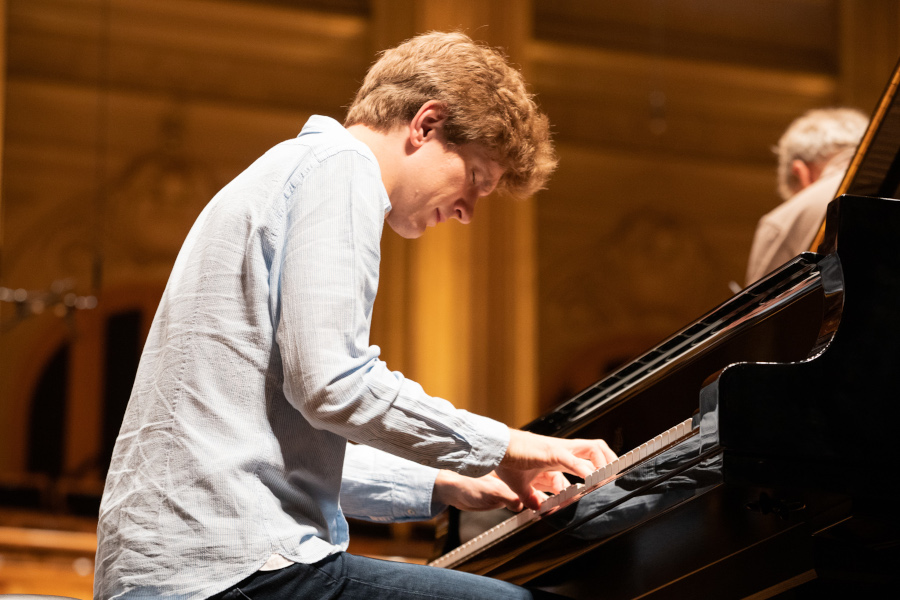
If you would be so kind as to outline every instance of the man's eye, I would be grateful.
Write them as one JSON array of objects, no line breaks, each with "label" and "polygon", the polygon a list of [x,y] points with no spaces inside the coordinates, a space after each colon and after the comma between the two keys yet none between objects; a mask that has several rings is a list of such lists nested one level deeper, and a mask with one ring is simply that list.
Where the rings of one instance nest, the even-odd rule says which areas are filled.
[{"label": "man's eye", "polygon": [[472,184],[474,185],[476,182],[476,177],[474,169],[471,171],[472,179]]}]

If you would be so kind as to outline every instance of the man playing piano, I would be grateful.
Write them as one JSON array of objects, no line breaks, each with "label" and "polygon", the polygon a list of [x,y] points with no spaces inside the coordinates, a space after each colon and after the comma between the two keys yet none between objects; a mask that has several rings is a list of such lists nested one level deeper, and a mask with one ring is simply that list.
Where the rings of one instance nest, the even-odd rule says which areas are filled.
[{"label": "man playing piano", "polygon": [[453,217],[468,224],[478,199],[497,190],[524,197],[540,189],[555,165],[546,117],[539,112],[520,75],[499,53],[462,35],[434,33],[412,39],[384,53],[369,71],[343,125],[326,117],[312,116],[297,138],[275,146],[219,192],[201,213],[180,251],[151,329],[114,453],[100,511],[95,588],[96,599],[123,598],[531,598],[531,592],[506,583],[454,571],[368,559],[347,554],[348,533],[344,514],[379,521],[428,518],[448,504],[467,509],[538,507],[544,494],[567,485],[561,471],[584,476],[615,457],[603,441],[548,438],[510,429],[500,423],[459,410],[386,367],[369,341],[369,328],[377,284],[383,223],[409,239]]}]

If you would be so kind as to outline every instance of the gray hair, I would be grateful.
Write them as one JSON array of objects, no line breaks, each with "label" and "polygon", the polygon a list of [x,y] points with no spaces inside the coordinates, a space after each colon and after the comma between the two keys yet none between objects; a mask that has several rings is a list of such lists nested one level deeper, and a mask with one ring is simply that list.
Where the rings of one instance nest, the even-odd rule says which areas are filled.
[{"label": "gray hair", "polygon": [[798,159],[809,165],[823,165],[836,155],[848,149],[855,148],[868,126],[868,118],[859,110],[847,108],[812,109],[792,122],[773,149],[778,157],[778,192],[785,201],[800,190],[800,184],[792,172],[791,165],[794,160]]}]

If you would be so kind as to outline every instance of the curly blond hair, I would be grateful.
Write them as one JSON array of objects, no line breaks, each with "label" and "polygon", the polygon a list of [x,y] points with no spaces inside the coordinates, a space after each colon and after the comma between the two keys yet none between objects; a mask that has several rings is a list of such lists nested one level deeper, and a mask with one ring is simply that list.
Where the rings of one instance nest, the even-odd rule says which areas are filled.
[{"label": "curly blond hair", "polygon": [[516,197],[527,197],[542,189],[557,163],[547,117],[541,113],[520,72],[509,65],[502,51],[474,41],[463,33],[432,32],[412,38],[392,49],[384,51],[369,70],[348,111],[344,126],[362,124],[381,132],[409,123],[426,101],[434,100],[440,103],[447,113],[443,131],[448,142],[456,145],[475,144],[483,148],[505,170],[497,190]]}]

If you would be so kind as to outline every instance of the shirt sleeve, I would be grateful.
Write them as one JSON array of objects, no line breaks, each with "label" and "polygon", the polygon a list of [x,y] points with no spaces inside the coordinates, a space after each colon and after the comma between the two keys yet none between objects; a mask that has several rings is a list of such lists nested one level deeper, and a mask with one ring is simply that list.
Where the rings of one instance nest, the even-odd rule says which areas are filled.
[{"label": "shirt sleeve", "polygon": [[387,368],[379,358],[380,348],[369,344],[371,313],[377,289],[381,237],[386,197],[377,164],[357,151],[342,151],[295,176],[294,186],[286,191],[287,210],[283,256],[277,288],[277,340],[284,372],[284,395],[314,427],[330,431],[345,438],[430,467],[449,469],[470,476],[481,476],[496,468],[505,453],[510,431],[503,424],[453,407],[449,401],[427,395],[418,384]]},{"label": "shirt sleeve", "polygon": [[345,455],[341,491],[341,508],[345,515],[355,518],[378,522],[397,522],[429,519],[446,508],[443,504],[434,504],[432,494],[438,470],[409,461],[361,444],[348,444]]}]

